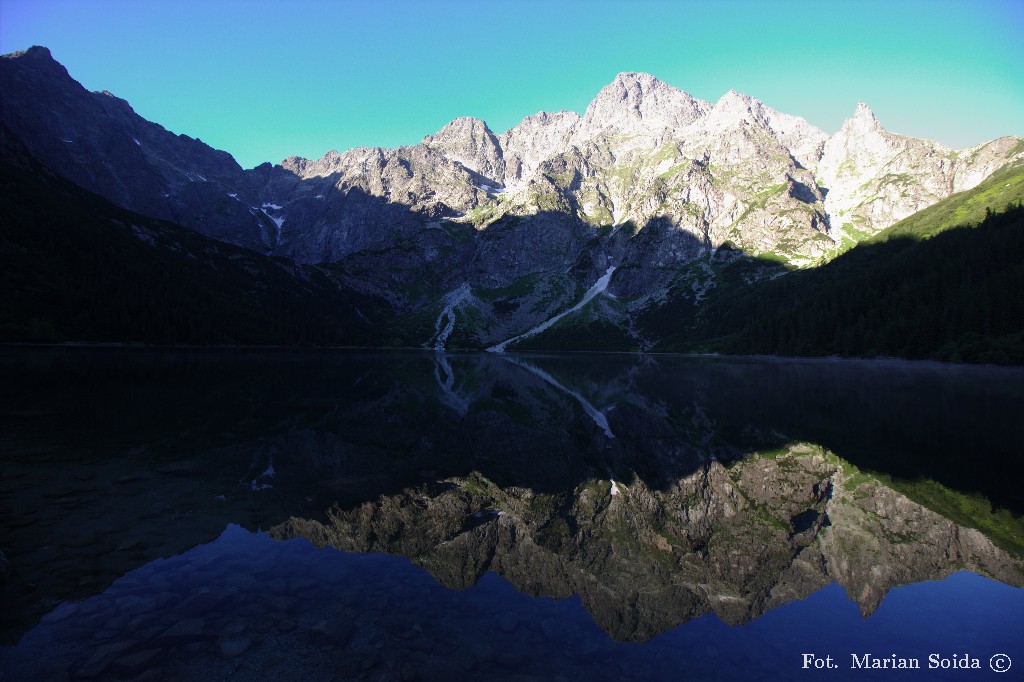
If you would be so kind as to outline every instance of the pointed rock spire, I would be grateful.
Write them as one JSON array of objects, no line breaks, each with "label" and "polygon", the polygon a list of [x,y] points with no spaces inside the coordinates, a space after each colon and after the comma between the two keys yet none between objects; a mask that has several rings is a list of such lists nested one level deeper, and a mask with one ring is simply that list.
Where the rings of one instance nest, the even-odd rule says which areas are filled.
[{"label": "pointed rock spire", "polygon": [[843,131],[849,133],[864,133],[872,131],[879,131],[884,130],[874,113],[866,103],[859,101],[853,116],[845,121],[843,127]]}]

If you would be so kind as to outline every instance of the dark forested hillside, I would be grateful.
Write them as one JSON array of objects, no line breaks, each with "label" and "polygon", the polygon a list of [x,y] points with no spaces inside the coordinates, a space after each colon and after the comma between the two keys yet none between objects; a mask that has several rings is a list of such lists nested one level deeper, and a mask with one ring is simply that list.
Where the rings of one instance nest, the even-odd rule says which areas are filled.
[{"label": "dark forested hillside", "polygon": [[385,342],[388,307],[381,300],[345,289],[330,269],[296,265],[285,259],[268,257],[205,237],[192,230],[125,211],[53,174],[31,157],[8,131],[3,130],[0,163],[0,279],[5,294],[0,301],[0,342],[132,342],[153,343],[349,345]]},{"label": "dark forested hillside", "polygon": [[819,269],[795,274],[770,283],[739,307],[750,316],[739,335],[719,341],[722,351],[798,355],[890,356],[976,362],[1024,364],[1024,214],[1024,210],[1018,205],[988,217],[975,227],[961,227],[920,242],[906,236],[861,246]]}]

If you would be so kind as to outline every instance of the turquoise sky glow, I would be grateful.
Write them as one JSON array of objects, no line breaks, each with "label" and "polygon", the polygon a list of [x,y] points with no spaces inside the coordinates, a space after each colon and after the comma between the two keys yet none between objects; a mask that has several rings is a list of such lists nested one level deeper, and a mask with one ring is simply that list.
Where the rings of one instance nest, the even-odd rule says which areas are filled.
[{"label": "turquoise sky glow", "polygon": [[128,0],[0,0],[0,53],[44,44],[87,89],[106,89],[129,101],[140,115],[232,153],[245,167],[295,154],[316,159],[331,149],[413,144],[459,115],[483,118],[497,134],[537,111],[569,109],[582,113],[595,94],[621,71],[645,71],[700,98],[715,101],[731,87],[834,133],[861,99],[870,105],[886,128],[961,148],[1007,134],[1024,135],[1024,5],[1021,0],[905,0],[657,2],[629,1],[348,1],[179,0],[172,2]]}]

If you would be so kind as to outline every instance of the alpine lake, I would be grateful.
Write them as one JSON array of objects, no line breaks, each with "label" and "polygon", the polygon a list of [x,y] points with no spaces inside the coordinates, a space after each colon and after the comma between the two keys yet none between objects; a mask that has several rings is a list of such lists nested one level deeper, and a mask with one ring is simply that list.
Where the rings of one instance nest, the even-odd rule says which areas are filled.
[{"label": "alpine lake", "polygon": [[0,351],[0,549],[3,553],[0,680],[567,680],[1024,679],[1024,368],[969,367],[928,363],[603,354],[517,354],[245,349],[11,348]]}]

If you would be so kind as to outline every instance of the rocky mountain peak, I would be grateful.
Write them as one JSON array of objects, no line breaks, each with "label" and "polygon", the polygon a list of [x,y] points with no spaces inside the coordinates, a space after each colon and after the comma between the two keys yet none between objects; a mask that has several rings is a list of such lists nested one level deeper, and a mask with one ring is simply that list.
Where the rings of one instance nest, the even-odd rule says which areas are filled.
[{"label": "rocky mountain peak", "polygon": [[740,93],[734,89],[731,89],[722,96],[716,104],[716,108],[720,108],[740,106],[750,107],[751,103],[757,101],[750,96],[744,93]]},{"label": "rocky mountain peak", "polygon": [[872,111],[868,105],[863,101],[859,99],[855,112],[855,117],[869,117],[874,119],[875,117]]},{"label": "rocky mountain peak", "polygon": [[484,120],[472,117],[459,117],[447,124],[434,135],[429,135],[424,138],[424,143],[439,142],[439,143],[456,142],[467,139],[480,139],[488,135],[494,136]]},{"label": "rocky mountain peak", "polygon": [[2,56],[3,59],[20,60],[25,60],[41,62],[49,62],[58,63],[53,59],[52,54],[48,48],[43,46],[32,46],[26,50],[13,52]]},{"label": "rocky mountain peak", "polygon": [[766,105],[752,96],[731,89],[716,102],[708,117],[708,122],[712,128],[719,130],[719,134],[726,134],[728,129],[745,124],[754,126],[776,140],[799,163],[806,167],[813,166],[820,157],[822,147],[829,136],[802,118],[782,113]]},{"label": "rocky mountain peak", "polygon": [[647,73],[624,72],[617,75],[613,82],[602,89],[588,107],[584,117],[583,127],[593,133],[605,130],[626,132],[641,128],[650,130],[681,128],[701,118],[711,109],[711,105],[663,82]]},{"label": "rocky mountain peak", "polygon": [[714,118],[722,121],[735,122],[741,120],[746,120],[750,122],[763,119],[763,106],[761,102],[744,93],[740,93],[732,89],[726,93],[715,103],[711,113]]},{"label": "rocky mountain peak", "polygon": [[525,118],[508,133],[516,129],[539,126],[555,125],[559,125],[566,122],[575,123],[579,123],[582,119],[578,113],[570,111],[562,110],[557,112],[549,112],[543,111]]},{"label": "rocky mountain peak", "polygon": [[500,182],[504,174],[501,148],[496,137],[483,120],[470,117],[461,117],[455,119],[442,128],[437,134],[425,136],[421,144],[433,150],[438,151],[469,169]]},{"label": "rocky mountain peak", "polygon": [[883,131],[884,129],[875,115],[868,105],[862,101],[859,101],[853,116],[844,122],[842,130],[848,134],[865,133],[875,131]]},{"label": "rocky mountain peak", "polygon": [[280,162],[281,167],[303,178],[328,175],[338,169],[341,163],[341,155],[335,150],[329,150],[320,160],[312,160],[297,156],[290,156]]},{"label": "rocky mountain peak", "polygon": [[605,87],[634,92],[652,91],[658,89],[676,89],[650,74],[641,72],[622,72],[617,75],[610,85]]},{"label": "rocky mountain peak", "polygon": [[582,120],[578,113],[564,110],[557,112],[541,112],[527,117],[500,137],[500,141],[505,163],[505,180],[506,184],[520,180],[534,172],[542,162],[570,148],[578,132]]},{"label": "rocky mountain peak", "polygon": [[845,121],[839,131],[831,137],[825,146],[822,161],[822,171],[829,182],[834,182],[833,173],[839,173],[846,160],[847,172],[854,168],[865,170],[870,169],[869,173],[873,174],[896,153],[891,135],[887,134],[869,107],[862,101],[857,104],[854,115]]},{"label": "rocky mountain peak", "polygon": [[17,77],[18,72],[30,74],[35,78],[55,78],[60,81],[72,80],[70,75],[64,66],[54,59],[49,49],[41,46],[33,46],[26,50],[10,53],[0,57],[0,64],[10,67],[12,76]]}]

